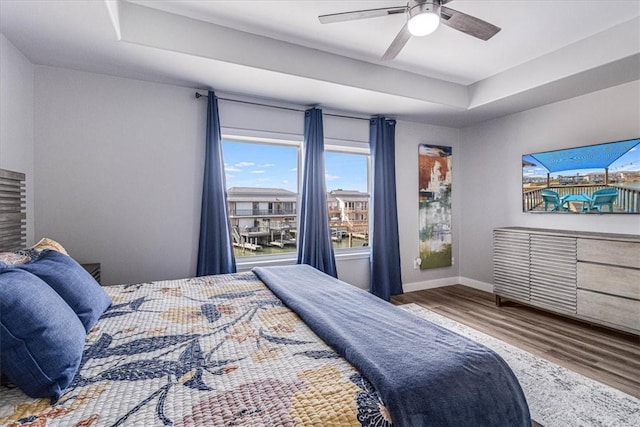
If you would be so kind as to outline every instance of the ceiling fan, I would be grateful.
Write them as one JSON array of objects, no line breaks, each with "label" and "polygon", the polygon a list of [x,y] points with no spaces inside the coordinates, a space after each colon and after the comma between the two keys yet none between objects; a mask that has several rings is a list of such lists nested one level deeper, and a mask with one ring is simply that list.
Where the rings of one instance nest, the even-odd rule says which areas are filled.
[{"label": "ceiling fan", "polygon": [[453,0],[411,0],[404,6],[371,9],[323,15],[319,16],[320,23],[325,24],[392,15],[404,13],[407,17],[407,21],[384,54],[381,60],[390,60],[396,57],[408,41],[411,36],[425,36],[435,31],[441,22],[449,27],[486,41],[499,32],[501,28],[480,19],[443,6]]}]

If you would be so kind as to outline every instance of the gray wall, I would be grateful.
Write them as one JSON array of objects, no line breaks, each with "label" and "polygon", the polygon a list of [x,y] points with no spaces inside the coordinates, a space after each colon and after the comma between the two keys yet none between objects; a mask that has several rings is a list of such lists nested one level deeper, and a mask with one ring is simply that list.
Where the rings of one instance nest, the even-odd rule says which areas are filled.
[{"label": "gray wall", "polygon": [[[62,69],[38,66],[35,72],[35,113],[36,239],[47,235],[61,241],[79,261],[101,261],[106,283],[122,283],[186,277],[194,274],[198,234],[206,102],[194,100],[192,89]],[[638,136],[639,83],[636,82],[488,122],[462,130],[399,121],[396,132],[397,189],[403,283],[406,291],[458,282],[490,290],[491,276],[491,234],[493,227],[513,225],[634,233],[640,232],[640,219],[636,216],[591,216],[523,214],[520,203],[521,186],[520,155],[529,152],[604,142]],[[422,271],[413,269],[413,259],[418,256],[417,150],[421,143],[453,146],[453,252],[456,264],[449,268]],[[249,135],[268,132],[275,137],[301,138],[303,114],[221,101],[221,120],[224,132]],[[325,117],[325,137],[350,140],[356,145],[368,139],[368,122]],[[339,278],[360,287],[367,287],[369,279],[368,258],[346,258],[338,261]]]},{"label": "gray wall", "polygon": [[128,283],[191,276],[195,271],[204,147],[206,103],[194,100],[192,89],[176,87],[55,68],[38,66],[36,70],[35,91],[38,101],[35,106],[36,237],[48,236],[57,240],[80,262],[102,262],[103,283]]},{"label": "gray wall", "polygon": [[[37,66],[35,81],[35,144],[37,237],[49,236],[59,241],[81,262],[100,261],[105,283],[128,283],[190,276],[195,273],[199,223],[206,102],[193,99],[194,89],[177,87],[51,67]],[[457,267],[426,273],[413,270],[411,260],[418,255],[417,214],[417,144],[427,142],[455,146],[453,156],[457,155],[458,131],[450,129],[404,122],[397,124],[398,195],[403,278],[406,283],[457,275]],[[302,140],[303,113],[220,101],[222,131],[238,135],[268,135]],[[325,116],[325,135],[331,144],[336,138],[353,145],[367,144],[369,130],[368,121]],[[359,287],[369,287],[369,258],[348,257],[337,261],[340,278]]]},{"label": "gray wall", "polygon": [[[457,283],[457,278],[459,271],[458,241],[459,237],[459,219],[462,213],[460,207],[460,185],[462,176],[464,172],[459,166],[461,151],[459,140],[459,130],[455,129],[407,122],[398,122],[396,129],[396,169],[398,213],[403,286],[406,291],[431,287],[437,285]],[[454,260],[454,266],[430,270],[413,269],[413,260],[419,256],[418,179],[418,148],[420,144],[451,146],[453,159],[452,172],[452,253]]]},{"label": "gray wall", "polygon": [[33,112],[34,98],[34,67],[15,46],[0,33],[0,168],[26,173],[27,225],[27,242],[30,246],[34,240],[34,145],[33,140],[34,116]]},{"label": "gray wall", "polygon": [[486,283],[492,283],[492,229],[501,226],[518,226],[636,234],[640,233],[640,215],[591,215],[522,213],[521,200],[521,156],[527,153],[572,147],[640,137],[640,82],[637,81],[505,117],[461,130],[461,167],[463,171],[461,186],[461,209],[460,240],[461,276]]}]

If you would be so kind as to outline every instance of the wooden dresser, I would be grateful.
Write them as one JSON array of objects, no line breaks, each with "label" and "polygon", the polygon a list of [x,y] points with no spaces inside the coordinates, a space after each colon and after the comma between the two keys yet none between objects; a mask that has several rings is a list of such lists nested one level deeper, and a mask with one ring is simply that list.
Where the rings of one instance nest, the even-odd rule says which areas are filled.
[{"label": "wooden dresser", "polygon": [[498,305],[504,299],[520,302],[601,325],[640,335],[640,235],[598,233],[515,227],[506,227],[494,229],[493,261],[494,273],[494,292]]}]

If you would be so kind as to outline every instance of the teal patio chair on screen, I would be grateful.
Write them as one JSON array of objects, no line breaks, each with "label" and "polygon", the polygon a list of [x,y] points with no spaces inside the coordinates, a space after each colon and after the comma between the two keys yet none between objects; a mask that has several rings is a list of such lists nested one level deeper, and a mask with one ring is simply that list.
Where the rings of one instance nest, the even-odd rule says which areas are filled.
[{"label": "teal patio chair on screen", "polygon": [[542,198],[544,202],[544,210],[548,212],[550,206],[552,207],[551,211],[556,211],[567,210],[567,208],[563,206],[566,197],[568,197],[567,195],[560,197],[556,191],[546,189],[541,191]]},{"label": "teal patio chair on screen", "polygon": [[608,212],[613,212],[613,204],[618,196],[618,191],[616,188],[608,187],[600,190],[595,191],[589,199],[589,203],[585,205],[585,209],[590,211],[595,210],[602,212],[602,207],[608,206]]}]

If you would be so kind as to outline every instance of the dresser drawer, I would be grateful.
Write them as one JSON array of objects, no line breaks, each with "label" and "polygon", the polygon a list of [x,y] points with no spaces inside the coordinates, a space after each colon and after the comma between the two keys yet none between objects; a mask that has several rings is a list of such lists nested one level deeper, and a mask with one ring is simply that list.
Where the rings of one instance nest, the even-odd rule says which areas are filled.
[{"label": "dresser drawer", "polygon": [[640,269],[635,269],[594,264],[582,262],[577,262],[577,284],[578,288],[592,290],[614,295],[622,296],[640,300]]},{"label": "dresser drawer", "polygon": [[579,315],[632,329],[636,333],[640,332],[640,301],[597,293],[586,290],[578,289],[577,298],[577,313]]},{"label": "dresser drawer", "polygon": [[578,261],[586,261],[612,265],[640,268],[640,244],[632,242],[613,241],[578,238],[577,255]]}]

